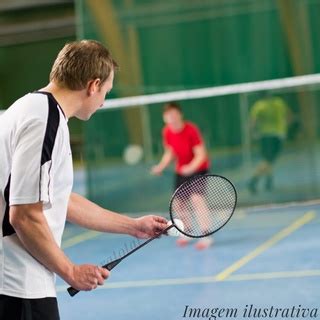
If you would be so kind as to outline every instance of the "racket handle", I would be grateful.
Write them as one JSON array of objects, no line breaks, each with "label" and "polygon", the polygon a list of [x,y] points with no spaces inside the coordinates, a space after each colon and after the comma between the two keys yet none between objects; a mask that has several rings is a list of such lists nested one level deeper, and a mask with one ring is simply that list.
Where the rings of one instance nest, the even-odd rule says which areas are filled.
[{"label": "racket handle", "polygon": [[[172,224],[162,231],[161,234],[160,234],[149,239],[140,245],[123,256],[102,266],[104,268],[110,271],[116,266],[125,258],[133,253],[147,244],[160,236],[160,235],[165,233],[175,225]],[[72,297],[76,295],[79,291],[79,290],[72,288],[74,287],[69,287],[67,290],[70,296]]]},{"label": "racket handle", "polygon": [[[107,264],[102,266],[104,268],[110,271],[111,270],[119,263],[120,263],[122,259],[118,259],[116,260],[111,262]],[[67,290],[70,296],[72,297],[76,295],[78,292],[79,294],[79,290],[76,289],[72,287],[69,287]]]},{"label": "racket handle", "polygon": [[108,263],[108,264],[103,265],[102,268],[104,268],[108,270],[109,271],[110,271],[117,265],[121,262],[123,258],[118,258],[120,259],[117,259]]},{"label": "racket handle", "polygon": [[67,290],[70,296],[72,297],[76,295],[76,294],[80,291],[72,287],[69,287]]}]

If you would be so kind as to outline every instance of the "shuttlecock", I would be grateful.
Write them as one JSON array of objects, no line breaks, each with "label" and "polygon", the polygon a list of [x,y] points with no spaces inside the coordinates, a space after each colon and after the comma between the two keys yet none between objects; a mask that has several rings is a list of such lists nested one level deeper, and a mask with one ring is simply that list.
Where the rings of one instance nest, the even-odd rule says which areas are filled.
[{"label": "shuttlecock", "polygon": [[[178,237],[183,235],[176,227],[172,227],[172,228],[168,230],[167,234],[170,236]],[[174,219],[174,225],[178,227],[181,231],[184,231],[184,226],[183,222],[179,219]],[[172,221],[170,219],[167,224],[168,226],[172,225]]]}]

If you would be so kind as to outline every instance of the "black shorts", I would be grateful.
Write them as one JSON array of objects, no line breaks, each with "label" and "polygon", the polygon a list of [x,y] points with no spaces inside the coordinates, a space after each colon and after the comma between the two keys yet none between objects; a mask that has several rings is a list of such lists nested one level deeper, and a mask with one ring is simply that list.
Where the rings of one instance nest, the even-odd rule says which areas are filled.
[{"label": "black shorts", "polygon": [[58,308],[57,299],[53,297],[37,299],[26,299],[8,296],[4,295],[0,295],[0,319],[17,320],[60,320]]},{"label": "black shorts", "polygon": [[261,153],[264,160],[266,160],[271,163],[275,161],[279,154],[282,148],[282,139],[276,136],[265,136],[260,139],[260,143]]},{"label": "black shorts", "polygon": [[202,171],[197,172],[189,176],[186,176],[180,175],[176,173],[175,178],[175,189],[176,189],[185,182],[189,179],[194,177],[194,176],[207,174],[210,171],[206,170],[202,170]]}]

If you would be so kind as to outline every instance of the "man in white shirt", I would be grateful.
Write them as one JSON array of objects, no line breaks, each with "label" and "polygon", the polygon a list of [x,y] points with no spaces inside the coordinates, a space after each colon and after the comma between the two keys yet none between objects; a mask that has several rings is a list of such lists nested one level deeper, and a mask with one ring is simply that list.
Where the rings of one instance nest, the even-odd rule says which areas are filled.
[{"label": "man in white shirt", "polygon": [[79,290],[91,290],[103,284],[109,273],[106,269],[93,265],[76,265],[70,261],[60,248],[62,234],[66,220],[84,227],[103,232],[125,233],[140,238],[147,238],[157,234],[166,227],[166,219],[156,216],[147,216],[135,219],[101,208],[83,197],[71,192],[73,179],[71,154],[67,122],[72,116],[85,121],[103,104],[105,97],[112,88],[115,69],[117,65],[106,48],[96,41],[84,40],[68,44],[61,50],[52,68],[49,84],[40,90],[26,95],[15,102],[0,118],[0,224],[0,319],[10,319],[55,320],[59,319],[55,288],[55,272],[73,287]]}]

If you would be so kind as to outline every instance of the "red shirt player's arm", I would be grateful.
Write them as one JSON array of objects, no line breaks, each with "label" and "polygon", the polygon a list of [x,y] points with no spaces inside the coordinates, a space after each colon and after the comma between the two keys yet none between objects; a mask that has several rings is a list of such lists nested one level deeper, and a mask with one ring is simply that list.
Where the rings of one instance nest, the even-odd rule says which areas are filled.
[{"label": "red shirt player's arm", "polygon": [[167,131],[165,127],[162,132],[162,141],[163,139],[164,152],[160,161],[157,165],[153,166],[151,170],[151,173],[157,175],[161,175],[161,174],[166,167],[168,167],[171,162],[174,158],[174,154],[170,146],[169,145]]},{"label": "red shirt player's arm", "polygon": [[194,147],[198,145],[204,144],[203,138],[201,133],[199,129],[196,125],[192,123],[188,123],[189,130],[189,134],[191,142],[191,146]]},{"label": "red shirt player's arm", "polygon": [[165,127],[162,132],[163,145],[164,149],[164,153],[160,162],[159,165],[164,169],[169,165],[174,158],[174,153],[171,146],[170,145],[169,133],[166,127]]}]

